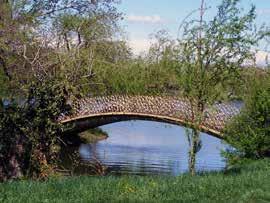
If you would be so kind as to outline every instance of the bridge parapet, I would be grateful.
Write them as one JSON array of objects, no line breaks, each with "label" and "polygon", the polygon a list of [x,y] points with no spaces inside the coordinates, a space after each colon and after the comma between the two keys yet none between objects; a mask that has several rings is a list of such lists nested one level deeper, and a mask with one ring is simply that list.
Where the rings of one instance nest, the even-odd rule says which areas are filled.
[{"label": "bridge parapet", "polygon": [[[77,101],[73,104],[74,111],[72,115],[63,115],[59,120],[63,123],[93,116],[100,116],[117,114],[130,115],[148,115],[152,117],[164,117],[165,119],[169,119],[177,121],[181,121],[181,124],[192,124],[194,120],[193,112],[189,100],[183,98],[173,97],[151,96],[125,96],[119,95],[117,96],[105,96],[89,98],[85,98]],[[217,104],[213,106],[209,107],[205,110],[202,125],[203,128],[208,128],[218,132],[222,132],[226,124],[231,118],[239,113],[240,109],[234,105],[227,103],[222,104]]]}]

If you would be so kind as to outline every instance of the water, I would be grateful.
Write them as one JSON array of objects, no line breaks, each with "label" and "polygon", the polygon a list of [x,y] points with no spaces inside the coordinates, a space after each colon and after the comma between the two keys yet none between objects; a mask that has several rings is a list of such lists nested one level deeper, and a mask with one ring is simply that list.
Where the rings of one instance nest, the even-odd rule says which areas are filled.
[{"label": "water", "polygon": [[[180,126],[150,121],[126,121],[102,126],[101,128],[108,133],[109,137],[108,139],[92,144],[82,144],[75,150],[79,150],[80,161],[86,163],[96,157],[103,164],[109,167],[110,174],[138,174],[142,175],[153,174],[178,175],[187,171],[188,169],[188,151],[189,145],[188,140],[185,134],[185,128]],[[199,171],[216,171],[224,169],[226,164],[224,159],[221,155],[221,150],[225,150],[226,146],[221,140],[201,132],[202,147],[197,156],[196,169]]]}]

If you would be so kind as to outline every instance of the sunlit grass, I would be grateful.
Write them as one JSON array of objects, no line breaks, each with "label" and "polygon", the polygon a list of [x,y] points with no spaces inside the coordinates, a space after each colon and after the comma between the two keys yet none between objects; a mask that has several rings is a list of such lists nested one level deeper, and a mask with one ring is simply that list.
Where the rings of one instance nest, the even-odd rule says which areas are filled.
[{"label": "sunlit grass", "polygon": [[130,201],[157,202],[161,202],[169,200],[173,202],[266,202],[270,202],[270,160],[262,160],[254,163],[245,167],[229,171],[225,173],[213,173],[203,174],[193,177],[186,175],[175,177],[154,176],[148,177],[129,176],[113,177],[78,177],[55,179],[51,179],[45,182],[29,181],[20,181],[7,183],[0,185],[0,201],[9,202],[116,202],[121,201],[125,202]]}]

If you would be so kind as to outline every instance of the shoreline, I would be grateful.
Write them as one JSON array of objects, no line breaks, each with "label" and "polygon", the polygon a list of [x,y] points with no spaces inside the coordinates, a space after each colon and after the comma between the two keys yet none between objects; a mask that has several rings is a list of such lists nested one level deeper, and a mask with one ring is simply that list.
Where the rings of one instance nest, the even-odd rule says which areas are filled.
[{"label": "shoreline", "polygon": [[108,138],[108,134],[99,128],[94,128],[96,129],[90,129],[84,132],[78,134],[78,136],[82,142],[82,143],[86,144],[95,143],[99,141],[106,140]]}]

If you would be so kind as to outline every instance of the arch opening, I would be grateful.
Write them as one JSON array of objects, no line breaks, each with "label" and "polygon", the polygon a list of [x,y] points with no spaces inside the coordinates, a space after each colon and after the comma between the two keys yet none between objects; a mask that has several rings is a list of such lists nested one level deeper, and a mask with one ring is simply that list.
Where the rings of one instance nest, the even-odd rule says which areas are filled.
[{"label": "arch opening", "polygon": [[[87,130],[91,128],[94,128],[102,126],[108,124],[115,123],[123,121],[142,120],[154,121],[172,124],[184,127],[189,127],[193,125],[183,120],[170,117],[154,115],[144,114],[124,113],[120,113],[116,112],[118,113],[107,113],[95,115],[92,115],[76,117],[62,121],[61,122],[61,123],[66,124],[71,124],[72,128],[67,132],[65,133],[79,133]],[[201,132],[203,132],[218,138],[223,139],[225,139],[224,138],[220,132],[214,129],[211,129],[204,126],[201,127]]]}]

